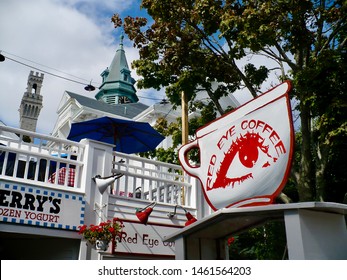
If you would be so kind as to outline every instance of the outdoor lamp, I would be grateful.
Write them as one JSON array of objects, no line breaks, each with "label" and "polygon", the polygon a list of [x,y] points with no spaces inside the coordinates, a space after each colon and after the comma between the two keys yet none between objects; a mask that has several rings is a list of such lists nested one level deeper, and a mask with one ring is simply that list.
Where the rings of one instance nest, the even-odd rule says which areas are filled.
[{"label": "outdoor lamp", "polygon": [[91,84],[92,80],[91,82],[90,80],[90,84],[84,87],[85,90],[91,92],[89,91],[94,91],[95,89],[95,87]]},{"label": "outdoor lamp", "polygon": [[142,194],[142,187],[137,187],[135,190],[135,198],[141,198]]},{"label": "outdoor lamp", "polygon": [[95,89],[96,88],[92,85],[90,84],[86,86],[83,88],[87,91],[94,91]]},{"label": "outdoor lamp", "polygon": [[98,188],[100,193],[103,194],[109,185],[111,184],[117,179],[124,175],[125,174],[119,173],[113,175],[105,177],[101,177],[100,175],[96,175],[96,176],[92,178]]},{"label": "outdoor lamp", "polygon": [[197,220],[193,215],[180,205],[176,205],[174,209],[174,212],[170,212],[167,214],[170,219],[174,217],[176,215],[176,211],[178,206],[182,208],[185,212],[185,213],[187,220],[185,224],[185,226],[187,226],[197,221]]},{"label": "outdoor lamp", "polygon": [[160,104],[164,105],[169,103],[169,101],[168,100],[164,98],[164,100],[163,98],[160,102]]},{"label": "outdoor lamp", "polygon": [[136,215],[138,219],[139,219],[142,224],[146,225],[148,220],[149,216],[153,210],[156,204],[156,202],[153,202],[151,203],[145,207],[141,209],[137,209],[136,211]]}]

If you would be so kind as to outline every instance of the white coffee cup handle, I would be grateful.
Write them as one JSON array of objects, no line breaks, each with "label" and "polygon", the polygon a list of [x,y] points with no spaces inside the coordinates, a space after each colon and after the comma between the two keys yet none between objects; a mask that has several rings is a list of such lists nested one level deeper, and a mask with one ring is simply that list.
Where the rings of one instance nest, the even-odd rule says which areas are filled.
[{"label": "white coffee cup handle", "polygon": [[199,174],[200,166],[192,166],[189,162],[187,155],[188,152],[194,148],[199,148],[198,141],[197,139],[184,145],[180,148],[178,152],[179,156],[180,162],[184,170],[188,173],[193,176],[198,176]]}]

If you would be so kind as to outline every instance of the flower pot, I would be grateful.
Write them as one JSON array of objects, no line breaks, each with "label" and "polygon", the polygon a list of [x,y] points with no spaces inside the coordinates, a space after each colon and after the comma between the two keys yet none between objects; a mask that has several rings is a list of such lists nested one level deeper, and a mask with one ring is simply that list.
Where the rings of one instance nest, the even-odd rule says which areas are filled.
[{"label": "flower pot", "polygon": [[95,249],[101,251],[105,251],[107,250],[109,241],[103,240],[96,240],[95,245]]}]

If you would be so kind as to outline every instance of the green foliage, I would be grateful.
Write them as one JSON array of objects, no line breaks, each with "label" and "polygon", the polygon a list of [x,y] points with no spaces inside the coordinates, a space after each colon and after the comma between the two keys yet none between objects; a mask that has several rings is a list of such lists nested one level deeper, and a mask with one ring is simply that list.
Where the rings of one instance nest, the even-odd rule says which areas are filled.
[{"label": "green foliage", "polygon": [[[142,1],[142,6],[153,19],[153,24],[148,27],[146,19],[126,17],[123,22],[124,30],[140,52],[140,59],[134,61],[133,65],[139,75],[144,78],[138,81],[138,87],[151,87],[155,88],[166,87],[166,92],[169,99],[173,104],[180,105],[180,92],[185,91],[191,101],[200,88],[207,90],[212,100],[216,103],[220,97],[234,91],[248,83],[247,75],[240,73],[240,69],[236,66],[235,59],[241,58],[244,54],[243,50],[234,51],[232,55],[225,50],[231,47],[229,43],[225,49],[225,36],[220,33],[221,16],[229,13],[230,9],[221,1],[187,1],[183,0],[175,1]],[[257,71],[254,66],[248,70],[250,76],[260,84],[265,80],[263,68]],[[117,13],[112,19],[117,28],[123,23]],[[212,82],[222,83],[226,86],[214,90],[210,87]],[[252,85],[249,89],[254,93]]]},{"label": "green foliage", "polygon": [[92,225],[94,224],[87,226],[88,225],[79,226],[79,231],[78,233],[83,236],[83,238],[93,245],[98,241],[96,240],[102,240],[107,242],[108,244],[113,238],[115,243],[116,242],[115,237],[118,237],[123,231],[124,226],[122,221],[117,218],[113,218],[113,221],[109,220],[105,222],[102,222],[98,225]]},{"label": "green foliage", "polygon": [[234,241],[229,246],[229,259],[236,260],[279,260],[288,258],[286,249],[286,245],[285,230],[284,223],[280,221],[272,221],[263,225],[242,233],[234,237]]},{"label": "green foliage", "polygon": [[30,136],[24,135],[23,136],[23,141],[29,143],[33,142],[32,141]]},{"label": "green foliage", "polygon": [[260,66],[259,69],[255,69],[257,68],[252,64],[246,64],[245,67],[245,74],[253,85],[255,87],[258,89],[260,89],[260,87],[265,79],[268,77],[269,71],[265,66]]}]

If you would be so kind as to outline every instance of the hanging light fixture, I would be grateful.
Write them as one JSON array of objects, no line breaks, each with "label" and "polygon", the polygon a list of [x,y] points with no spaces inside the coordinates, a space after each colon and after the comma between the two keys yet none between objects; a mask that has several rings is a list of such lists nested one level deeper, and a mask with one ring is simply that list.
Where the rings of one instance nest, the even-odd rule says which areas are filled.
[{"label": "hanging light fixture", "polygon": [[85,86],[84,88],[85,90],[90,92],[95,90],[95,87],[91,84],[92,82],[92,80],[91,80],[89,85]]},{"label": "hanging light fixture", "polygon": [[168,217],[171,219],[172,218],[176,215],[177,207],[178,207],[182,208],[185,212],[185,213],[187,220],[185,224],[185,226],[187,226],[197,221],[197,220],[193,215],[180,205],[176,205],[174,209],[174,212],[170,212],[168,213]]},{"label": "hanging light fixture", "polygon": [[164,98],[164,99],[161,100],[160,103],[162,105],[168,104],[170,102],[168,100]]},{"label": "hanging light fixture", "polygon": [[5,60],[5,56],[1,54],[1,51],[0,54],[0,62],[6,61]]},{"label": "hanging light fixture", "polygon": [[92,85],[90,84],[84,87],[85,90],[91,92],[89,91],[94,91],[95,89],[96,88]]},{"label": "hanging light fixture", "polygon": [[119,173],[113,175],[105,177],[101,177],[100,175],[96,175],[96,176],[92,178],[98,188],[100,193],[103,194],[109,185],[111,184],[117,179],[123,176],[125,174]]},{"label": "hanging light fixture", "polygon": [[141,209],[137,209],[136,211],[136,215],[138,219],[139,219],[142,224],[146,225],[149,217],[154,208],[156,204],[156,202],[153,202],[151,203],[145,207]]},{"label": "hanging light fixture", "polygon": [[135,190],[135,198],[136,198],[140,199],[142,195],[142,187],[137,187]]}]

